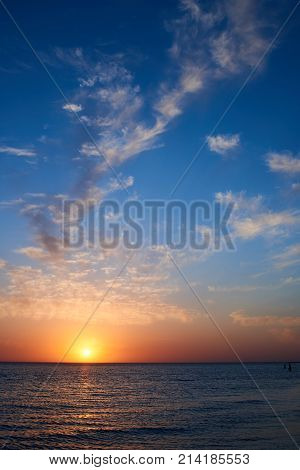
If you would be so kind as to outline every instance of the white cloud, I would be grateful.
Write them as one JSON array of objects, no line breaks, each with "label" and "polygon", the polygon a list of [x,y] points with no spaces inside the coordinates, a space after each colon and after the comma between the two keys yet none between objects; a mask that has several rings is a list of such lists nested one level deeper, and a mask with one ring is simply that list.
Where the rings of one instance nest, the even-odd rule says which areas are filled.
[{"label": "white cloud", "polygon": [[[34,318],[72,318],[76,320],[83,319],[92,309],[94,304],[101,299],[109,286],[113,285],[108,297],[100,306],[96,321],[118,324],[147,324],[167,320],[182,322],[188,322],[194,319],[195,312],[173,304],[166,299],[175,289],[166,267],[172,270],[170,263],[165,264],[166,258],[164,252],[152,259],[152,250],[137,253],[135,257],[116,282],[115,277],[129,255],[120,248],[117,252],[113,250],[99,253],[98,248],[94,251],[71,251],[65,254],[62,264],[54,264],[34,268],[30,266],[10,266],[7,272],[8,283],[6,291],[0,294],[0,316],[18,316]],[[48,255],[46,251],[29,245],[16,251],[34,260],[43,261]]]},{"label": "white cloud", "polygon": [[[111,165],[119,165],[142,152],[153,149],[161,144],[157,140],[167,129],[171,121],[182,113],[187,102],[192,96],[222,77],[231,75],[253,65],[266,44],[264,24],[258,14],[260,4],[256,1],[244,0],[242,7],[239,0],[221,1],[216,4],[208,3],[202,6],[196,0],[180,0],[179,5],[180,15],[175,19],[166,23],[167,30],[173,34],[173,41],[169,51],[168,78],[157,86],[157,92],[143,94],[132,73],[125,67],[123,54],[106,55],[102,54],[96,61],[79,48],[67,50],[56,49],[56,58],[74,69],[77,74],[79,87],[72,100],[76,104],[80,100],[86,110],[82,119],[86,125],[93,127],[94,135],[97,135],[97,149],[87,141],[82,143],[80,151],[83,155],[103,157],[110,165],[95,166],[87,171],[83,170],[80,179],[81,192],[85,193]],[[239,135],[233,135],[212,137],[211,146],[217,153],[225,154],[239,146]],[[223,53],[230,54],[231,67],[225,59],[221,59],[220,44],[225,33],[227,39]],[[63,107],[69,110],[78,104]]]},{"label": "white cloud", "polygon": [[32,198],[46,198],[46,193],[34,193],[28,192],[27,194],[26,192],[24,196]]},{"label": "white cloud", "polygon": [[218,68],[217,73],[230,74],[240,72],[243,67],[248,66],[254,66],[265,51],[268,45],[268,40],[264,33],[264,26],[266,26],[266,20],[263,20],[259,10],[260,6],[259,2],[254,0],[245,0],[242,2],[239,0],[224,1],[220,7],[223,14],[219,21],[226,19],[226,28],[220,28],[218,33],[214,33],[211,39],[211,53],[214,61]]},{"label": "white cloud", "polygon": [[292,156],[288,153],[281,153],[271,152],[267,154],[267,163],[271,171],[276,172],[292,175],[300,173],[300,159]]},{"label": "white cloud", "polygon": [[245,239],[250,239],[254,238],[258,236],[264,236],[268,235],[274,236],[282,234],[286,231],[287,226],[296,224],[300,221],[298,216],[292,213],[285,211],[287,212],[268,213],[264,213],[254,216],[245,218],[240,220],[236,220],[234,224],[236,236]]},{"label": "white cloud", "polygon": [[79,105],[72,103],[68,103],[63,106],[63,109],[68,111],[77,113],[78,112],[82,111],[82,109],[83,109],[81,105]]},{"label": "white cloud", "polygon": [[133,128],[124,129],[124,131],[121,135],[116,131],[111,130],[103,135],[102,139],[98,142],[97,149],[92,144],[88,143],[83,144],[80,151],[83,155],[90,156],[95,156],[99,157],[104,156],[106,161],[112,164],[119,164],[136,155],[144,151],[149,150],[155,146],[156,137],[166,130],[163,121],[158,120],[152,127],[147,127],[142,124],[138,124]]},{"label": "white cloud", "polygon": [[255,213],[262,210],[263,199],[262,195],[258,195],[253,197],[247,197],[245,192],[243,191],[239,193],[233,193],[232,191],[228,191],[223,193],[221,192],[216,193],[215,197],[216,201],[222,204],[226,204],[233,203],[236,211],[240,214],[245,213],[245,214],[254,212]]},{"label": "white cloud", "polygon": [[36,156],[36,152],[34,150],[30,149],[13,147],[9,146],[1,146],[0,149],[0,153],[2,153],[10,155],[25,157],[34,157]]},{"label": "white cloud", "polygon": [[208,146],[210,150],[220,154],[224,155],[230,151],[235,149],[239,147],[240,143],[240,138],[238,134],[230,134],[226,135],[222,135],[208,136],[207,139]]},{"label": "white cloud", "polygon": [[274,265],[277,269],[284,269],[290,266],[292,266],[296,264],[299,264],[300,260],[300,243],[299,243],[288,246],[284,251],[274,256],[273,255]]},{"label": "white cloud", "polygon": [[8,208],[20,205],[24,203],[24,200],[22,198],[18,198],[18,199],[2,201],[0,201],[0,208]]},{"label": "white cloud", "polygon": [[300,223],[300,218],[298,212],[286,211],[275,212],[267,209],[264,205],[262,195],[247,198],[244,192],[235,194],[230,191],[225,193],[220,192],[216,194],[216,200],[222,204],[234,204],[233,212],[229,221],[232,231],[232,236],[247,240],[255,238],[259,236],[270,237],[287,235],[289,228]]},{"label": "white cloud", "polygon": [[51,257],[50,257],[48,252],[39,247],[29,246],[28,247],[24,247],[19,249],[15,249],[14,251],[15,253],[24,255],[32,259],[40,261],[51,261]]}]

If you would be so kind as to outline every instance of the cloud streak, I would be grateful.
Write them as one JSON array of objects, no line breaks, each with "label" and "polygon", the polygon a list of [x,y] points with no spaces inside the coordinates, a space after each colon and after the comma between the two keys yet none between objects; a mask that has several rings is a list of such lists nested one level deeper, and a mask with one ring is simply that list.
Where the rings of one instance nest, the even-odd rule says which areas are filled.
[{"label": "cloud streak", "polygon": [[283,316],[267,315],[251,316],[245,313],[244,310],[241,310],[230,313],[230,317],[233,321],[235,323],[243,327],[300,327],[300,316]]},{"label": "cloud streak", "polygon": [[26,148],[21,148],[9,146],[0,146],[0,153],[3,153],[9,155],[20,157],[34,157],[36,156],[36,152],[34,150]]},{"label": "cloud streak", "polygon": [[235,194],[229,190],[227,193],[216,193],[216,201],[222,204],[226,204],[230,203],[234,204],[234,208],[230,223],[233,236],[241,239],[248,240],[254,239],[258,237],[281,237],[285,236],[289,233],[289,229],[300,224],[299,212],[295,211],[279,211],[277,212],[268,210],[264,205],[262,195],[247,198],[244,192]]}]

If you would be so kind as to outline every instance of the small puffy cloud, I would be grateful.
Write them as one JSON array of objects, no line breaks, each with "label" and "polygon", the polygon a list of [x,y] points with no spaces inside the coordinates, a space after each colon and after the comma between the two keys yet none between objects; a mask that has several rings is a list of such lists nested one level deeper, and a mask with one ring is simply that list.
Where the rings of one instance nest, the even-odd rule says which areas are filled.
[{"label": "small puffy cloud", "polygon": [[281,153],[271,152],[267,154],[267,164],[269,168],[272,172],[277,172],[292,175],[300,173],[300,158],[294,158],[291,154],[287,153]]},{"label": "small puffy cloud", "polygon": [[240,143],[240,138],[238,134],[228,134],[226,135],[222,135],[208,136],[207,139],[208,146],[211,151],[224,155],[230,151],[235,149],[239,147]]},{"label": "small puffy cloud", "polygon": [[63,109],[68,111],[77,113],[78,112],[82,111],[82,109],[83,109],[81,105],[79,105],[72,103],[68,103],[63,106]]},{"label": "small puffy cloud", "polygon": [[244,191],[238,193],[234,193],[230,190],[223,193],[218,191],[215,195],[216,201],[222,204],[227,204],[231,203],[234,204],[235,210],[239,213],[256,213],[262,210],[263,196],[259,195],[252,197],[247,197]]},{"label": "small puffy cloud", "polygon": [[5,153],[3,154],[11,155],[19,157],[34,157],[36,156],[36,152],[34,150],[30,149],[13,147],[9,146],[1,146],[0,149],[0,153]]}]

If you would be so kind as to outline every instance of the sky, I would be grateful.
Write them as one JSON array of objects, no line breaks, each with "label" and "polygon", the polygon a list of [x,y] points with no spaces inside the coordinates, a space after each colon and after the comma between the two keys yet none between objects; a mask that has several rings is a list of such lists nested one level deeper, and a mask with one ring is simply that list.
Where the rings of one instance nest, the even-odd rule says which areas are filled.
[{"label": "sky", "polygon": [[[0,205],[1,227],[0,264],[0,361],[172,362],[235,361],[239,357],[246,361],[300,360],[299,271],[300,252],[299,231],[300,162],[298,133],[299,109],[299,82],[300,12],[295,1],[222,0],[217,2],[197,0],[166,0],[159,2],[128,0],[26,3],[12,0],[0,8],[1,47],[0,52],[1,110],[0,131]],[[62,202],[67,199],[99,202],[109,199],[123,204],[127,201],[206,201],[210,204],[234,204],[229,227],[235,250],[229,250],[224,243],[219,249],[194,250],[189,246],[173,251],[162,240],[152,247],[148,237],[140,249],[130,250],[121,245],[111,250],[85,244],[77,248],[62,245]],[[197,231],[212,230],[210,222],[200,221]]]}]

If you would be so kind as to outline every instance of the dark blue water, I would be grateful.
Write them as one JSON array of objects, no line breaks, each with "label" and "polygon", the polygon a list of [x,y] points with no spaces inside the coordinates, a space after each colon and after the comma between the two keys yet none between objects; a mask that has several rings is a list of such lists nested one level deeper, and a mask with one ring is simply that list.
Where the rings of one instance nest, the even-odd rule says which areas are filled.
[{"label": "dark blue water", "polygon": [[[47,383],[42,386],[53,369],[52,364],[0,364],[0,405],[1,409],[0,444],[10,449],[216,449],[294,449],[295,445],[284,428],[240,365],[177,364],[151,365],[134,364],[112,365],[61,365]],[[300,444],[300,364],[293,366],[292,372],[283,369],[283,364],[246,364],[250,371],[295,440]]]}]

